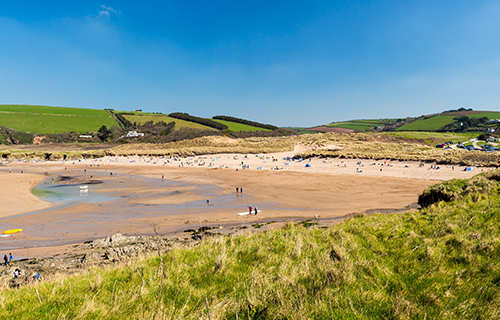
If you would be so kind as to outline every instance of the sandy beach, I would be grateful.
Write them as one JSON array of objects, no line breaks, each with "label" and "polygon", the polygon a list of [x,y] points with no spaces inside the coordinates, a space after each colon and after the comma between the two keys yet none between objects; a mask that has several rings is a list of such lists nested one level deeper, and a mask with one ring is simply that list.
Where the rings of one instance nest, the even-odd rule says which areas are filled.
[{"label": "sandy beach", "polygon": [[0,201],[1,205],[0,214],[0,218],[32,211],[45,209],[51,207],[53,204],[33,195],[31,190],[36,184],[44,179],[43,175],[28,173],[16,173],[0,172],[0,185],[2,186],[0,194]]},{"label": "sandy beach", "polygon": [[[279,153],[262,155],[243,155],[227,154],[180,158],[124,157],[110,157],[77,161],[22,163],[9,163],[1,168],[0,177],[5,190],[1,196],[4,204],[0,214],[0,229],[23,228],[24,232],[3,240],[6,247],[26,253],[28,247],[31,256],[46,255],[66,245],[104,237],[120,232],[127,235],[152,234],[152,224],[163,234],[175,234],[185,229],[208,225],[250,224],[261,220],[300,217],[304,219],[338,217],[370,210],[401,209],[417,201],[419,194],[427,187],[440,181],[456,178],[467,178],[492,168],[477,168],[473,171],[463,171],[464,167],[393,161],[372,161],[353,159],[313,159],[304,161],[287,159],[294,153]],[[31,195],[31,188],[46,177],[43,172],[48,172],[50,177],[69,177],[71,185],[99,180],[99,185],[90,185],[90,195],[111,195],[112,200],[104,199],[94,202],[82,202],[72,205],[64,205],[33,214],[20,214],[48,208],[56,205]],[[237,216],[238,212],[248,211],[248,206],[256,206],[263,210],[257,215]],[[243,188],[243,193],[236,193],[236,187]]]}]

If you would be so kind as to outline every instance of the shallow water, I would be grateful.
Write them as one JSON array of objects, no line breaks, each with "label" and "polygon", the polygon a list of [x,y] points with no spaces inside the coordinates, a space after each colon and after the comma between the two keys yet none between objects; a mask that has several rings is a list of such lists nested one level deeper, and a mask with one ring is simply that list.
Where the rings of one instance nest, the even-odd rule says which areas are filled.
[{"label": "shallow water", "polygon": [[[151,229],[150,218],[156,218],[178,214],[185,214],[188,220],[189,214],[218,212],[226,210],[234,210],[235,214],[246,209],[242,202],[247,202],[251,205],[255,205],[251,196],[237,197],[233,194],[221,194],[222,189],[213,185],[194,184],[129,174],[115,174],[111,176],[107,172],[93,171],[67,174],[68,180],[62,179],[58,181],[59,176],[50,176],[31,190],[34,194],[57,205],[52,208],[8,217],[0,219],[0,229],[24,228],[22,236],[1,239],[0,245],[4,250],[40,246],[52,246],[72,243],[109,236],[111,231],[134,229],[141,233]],[[180,195],[186,191],[198,198],[203,196],[203,200],[190,201],[180,204],[156,204],[134,203],[143,199]],[[257,203],[258,206],[269,208],[275,205],[271,203]],[[81,192],[79,187],[83,184],[88,185],[88,192]],[[210,200],[210,205],[206,203],[205,197]],[[92,181],[89,175],[93,175]]]}]

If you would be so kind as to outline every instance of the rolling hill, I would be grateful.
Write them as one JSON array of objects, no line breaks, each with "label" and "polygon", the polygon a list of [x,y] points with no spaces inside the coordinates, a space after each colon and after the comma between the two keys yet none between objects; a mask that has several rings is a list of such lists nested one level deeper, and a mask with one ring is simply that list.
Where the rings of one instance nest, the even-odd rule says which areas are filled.
[{"label": "rolling hill", "polygon": [[176,122],[175,129],[176,130],[184,127],[211,130],[216,130],[204,125],[180,119],[173,118],[167,115],[162,114],[144,113],[140,112],[136,112],[132,115],[129,114],[132,112],[125,112],[123,116],[132,123],[143,124],[150,121],[156,122],[163,121],[167,123],[172,122]]},{"label": "rolling hill", "polygon": [[[331,123],[327,125],[304,129],[304,131],[325,132],[335,131],[331,128],[343,129],[347,131],[366,131],[380,129],[390,131],[396,130],[397,131],[453,131],[457,126],[458,119],[461,117],[476,118],[500,119],[500,112],[465,110],[453,110],[435,114],[425,115],[418,117],[402,119],[364,119],[344,121]],[[489,127],[494,127],[496,124],[481,123],[476,125],[477,131],[484,131]]]},{"label": "rolling hill", "polygon": [[118,125],[114,118],[105,110],[62,107],[39,106],[25,105],[0,105],[0,126],[11,128],[19,131],[26,132],[44,134],[49,134],[67,132],[97,132],[99,128],[103,125],[108,127],[112,125]]}]

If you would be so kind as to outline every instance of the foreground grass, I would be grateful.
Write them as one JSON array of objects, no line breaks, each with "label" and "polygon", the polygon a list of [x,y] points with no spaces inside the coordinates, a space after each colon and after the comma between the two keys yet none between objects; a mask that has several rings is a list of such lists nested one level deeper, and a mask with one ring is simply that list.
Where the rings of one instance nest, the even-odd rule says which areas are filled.
[{"label": "foreground grass", "polygon": [[[488,319],[500,317],[500,219],[498,189],[493,196],[475,193],[450,203],[439,203],[419,212],[394,215],[375,215],[358,217],[327,229],[305,228],[305,224],[244,236],[216,237],[202,241],[199,246],[189,249],[176,248],[162,256],[164,271],[158,257],[144,259],[116,267],[96,268],[77,276],[67,277],[14,290],[4,290],[0,296],[0,318],[25,319],[173,319],[207,319],[207,302],[211,319],[248,319],[361,319]],[[38,299],[36,289],[40,295],[41,305]]]}]

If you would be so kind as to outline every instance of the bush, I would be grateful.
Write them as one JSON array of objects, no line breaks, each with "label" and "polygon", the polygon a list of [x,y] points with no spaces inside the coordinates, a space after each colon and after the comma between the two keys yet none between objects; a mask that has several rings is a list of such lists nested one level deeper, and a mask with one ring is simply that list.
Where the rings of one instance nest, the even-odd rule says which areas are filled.
[{"label": "bush", "polygon": [[421,207],[427,207],[435,203],[442,201],[448,202],[457,200],[461,197],[474,193],[487,194],[498,188],[498,182],[500,179],[500,170],[496,170],[482,175],[478,175],[469,180],[463,179],[454,179],[428,187],[419,197],[418,202]]},{"label": "bush", "polygon": [[133,125],[129,120],[124,117],[124,115],[127,115],[127,113],[115,113],[115,115],[123,124],[125,128],[129,128],[133,127]]}]

